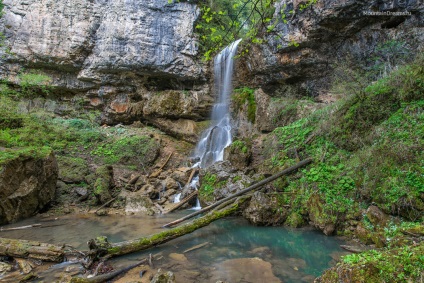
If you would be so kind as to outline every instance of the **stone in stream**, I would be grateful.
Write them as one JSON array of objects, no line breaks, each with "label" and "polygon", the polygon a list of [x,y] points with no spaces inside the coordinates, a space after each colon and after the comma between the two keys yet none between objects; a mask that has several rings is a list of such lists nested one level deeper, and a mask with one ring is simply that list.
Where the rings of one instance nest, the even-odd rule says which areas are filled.
[{"label": "stone in stream", "polygon": [[152,201],[149,197],[137,192],[134,193],[126,193],[125,198],[126,199],[125,212],[127,215],[132,214],[136,214],[140,213],[142,214],[153,215],[158,212],[154,205]]},{"label": "stone in stream", "polygon": [[170,259],[181,262],[188,262],[188,261],[187,257],[183,254],[174,253],[170,253],[169,256]]},{"label": "stone in stream", "polygon": [[157,273],[153,278],[151,281],[151,283],[175,283],[175,275],[170,271],[166,272],[159,269]]},{"label": "stone in stream", "polygon": [[215,281],[222,280],[230,282],[259,282],[278,283],[282,281],[273,274],[271,263],[265,261],[259,258],[238,258],[234,259],[226,260],[214,266],[216,269],[212,273],[212,278],[211,282]]}]

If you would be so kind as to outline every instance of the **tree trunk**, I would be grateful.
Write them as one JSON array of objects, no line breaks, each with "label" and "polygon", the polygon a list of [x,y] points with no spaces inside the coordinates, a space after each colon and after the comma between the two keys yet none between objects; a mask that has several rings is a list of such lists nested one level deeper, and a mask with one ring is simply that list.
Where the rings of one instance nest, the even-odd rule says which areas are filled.
[{"label": "tree trunk", "polygon": [[66,251],[65,246],[60,246],[32,241],[12,239],[0,238],[0,255],[15,257],[24,258],[28,258],[46,261],[57,262],[62,262],[65,256]]}]

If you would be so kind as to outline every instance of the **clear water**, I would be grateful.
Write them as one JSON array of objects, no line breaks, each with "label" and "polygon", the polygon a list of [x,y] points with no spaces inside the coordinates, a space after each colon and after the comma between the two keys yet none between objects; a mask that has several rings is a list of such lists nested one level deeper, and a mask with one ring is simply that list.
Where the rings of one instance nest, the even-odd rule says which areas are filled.
[{"label": "clear water", "polygon": [[[334,237],[327,237],[314,230],[308,229],[290,229],[282,227],[261,227],[251,226],[246,220],[239,218],[226,218],[215,222],[206,227],[150,250],[118,258],[113,261],[113,266],[123,266],[150,253],[160,253],[163,257],[161,261],[156,264],[158,268],[174,271],[178,282],[215,282],[219,280],[230,282],[248,282],[255,283],[259,280],[265,282],[310,282],[324,270],[335,264],[335,260],[342,254],[346,254],[339,246],[343,241]],[[4,227],[19,226],[37,223],[51,227],[4,232],[0,232],[0,237],[27,239],[59,244],[67,243],[82,250],[86,249],[87,240],[104,234],[112,243],[136,238],[163,231],[162,225],[188,213],[184,211],[173,214],[155,217],[139,216],[117,216],[96,217],[91,215],[69,216],[56,219],[34,218]],[[188,249],[207,242],[206,246],[184,253]],[[59,272],[58,269],[50,268],[49,273]],[[176,255],[184,258],[184,261],[174,259]]]}]

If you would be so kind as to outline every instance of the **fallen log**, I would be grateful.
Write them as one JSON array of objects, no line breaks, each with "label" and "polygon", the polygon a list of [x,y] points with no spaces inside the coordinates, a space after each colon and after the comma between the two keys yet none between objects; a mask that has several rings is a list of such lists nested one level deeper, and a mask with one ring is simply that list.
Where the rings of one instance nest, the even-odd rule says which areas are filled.
[{"label": "fallen log", "polygon": [[169,227],[173,226],[193,217],[210,210],[223,203],[242,195],[255,189],[259,188],[264,185],[277,179],[282,176],[290,173],[312,162],[312,158],[308,158],[284,170],[279,173],[265,179],[245,189],[227,197],[219,201],[200,210],[181,218],[174,221],[166,224],[161,227]]},{"label": "fallen log", "polygon": [[201,244],[200,244],[192,247],[183,251],[183,255],[185,253],[187,253],[191,251],[196,250],[210,244],[210,242],[206,242]]},{"label": "fallen log", "polygon": [[[218,211],[213,211],[200,218],[194,220],[181,226],[171,229],[163,231],[159,233],[133,240],[116,243],[108,243],[105,245],[103,236],[102,238],[102,242],[92,247],[101,247],[98,253],[109,255],[113,257],[140,251],[153,247],[179,237],[190,233],[198,229],[206,226],[219,219],[233,214],[238,211],[240,205],[244,203],[249,197],[242,197],[230,206]],[[89,240],[95,242],[97,240]]]},{"label": "fallen log", "polygon": [[6,228],[1,227],[0,230],[0,232],[7,231],[19,230],[26,229],[30,228],[39,227],[42,225],[40,224],[34,224],[30,225],[22,226],[18,227]]},{"label": "fallen log", "polygon": [[108,201],[95,210],[94,214],[95,213],[96,213],[101,209],[105,207],[114,201],[119,197],[117,195],[116,197]]},{"label": "fallen log", "polygon": [[62,262],[67,252],[65,246],[61,246],[34,241],[20,240],[14,239],[0,238],[0,255],[7,256],[23,258],[27,258],[40,260],[54,262]]},{"label": "fallen log", "polygon": [[98,283],[107,282],[115,277],[132,269],[138,266],[147,262],[147,258],[142,260],[134,264],[128,266],[124,268],[105,274],[95,276],[90,278],[76,277],[72,278],[70,282],[71,283]]},{"label": "fallen log", "polygon": [[162,166],[157,170],[148,177],[150,178],[155,178],[159,176],[165,166],[166,166],[174,152],[171,152],[167,158]]},{"label": "fallen log", "polygon": [[191,182],[191,181],[193,178],[196,172],[198,172],[198,170],[199,169],[196,168],[192,169],[192,171],[186,184],[188,185],[186,186],[189,186]]},{"label": "fallen log", "polygon": [[194,191],[189,195],[178,203],[177,203],[166,211],[165,210],[165,214],[169,213],[177,209],[182,206],[188,202],[198,194],[198,191]]}]

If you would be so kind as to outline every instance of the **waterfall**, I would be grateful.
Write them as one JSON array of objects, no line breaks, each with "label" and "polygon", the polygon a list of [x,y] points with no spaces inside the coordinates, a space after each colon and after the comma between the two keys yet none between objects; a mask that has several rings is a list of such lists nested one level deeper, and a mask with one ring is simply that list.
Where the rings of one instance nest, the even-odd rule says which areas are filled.
[{"label": "waterfall", "polygon": [[199,162],[192,167],[198,167],[205,168],[218,161],[223,160],[224,150],[232,142],[229,106],[229,101],[232,90],[232,80],[234,57],[236,53],[238,44],[240,43],[241,39],[239,39],[228,46],[219,53],[214,59],[214,69],[215,91],[217,94],[217,99],[213,107],[212,114],[212,124],[207,130],[203,132],[194,152],[195,156],[199,158]]}]

